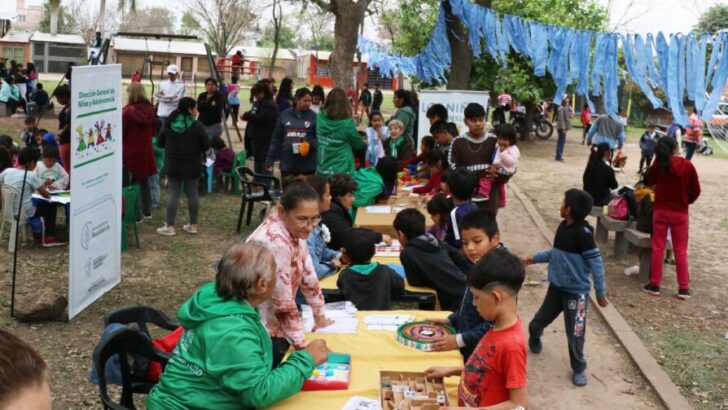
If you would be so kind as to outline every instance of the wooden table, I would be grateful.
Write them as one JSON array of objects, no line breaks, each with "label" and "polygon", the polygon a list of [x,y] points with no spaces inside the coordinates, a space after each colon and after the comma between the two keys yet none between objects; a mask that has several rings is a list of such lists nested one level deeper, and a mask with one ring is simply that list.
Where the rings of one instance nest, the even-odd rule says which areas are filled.
[{"label": "wooden table", "polygon": [[[307,334],[308,341],[317,338],[324,339],[331,350],[335,352],[352,354],[352,375],[348,390],[334,391],[311,391],[301,392],[269,408],[272,409],[320,410],[327,409],[341,409],[351,396],[361,396],[377,400],[379,393],[379,371],[403,371],[422,372],[431,366],[463,366],[462,358],[457,350],[445,352],[424,352],[407,347],[397,342],[393,331],[369,331],[363,320],[366,316],[376,314],[401,314],[414,315],[416,320],[423,320],[427,318],[447,318],[447,312],[401,311],[386,311],[382,312],[369,311],[356,313],[359,320],[358,332],[354,334]],[[459,378],[445,378],[445,385],[451,404],[457,404],[457,389]]]},{"label": "wooden table", "polygon": [[399,189],[396,198],[390,197],[388,201],[372,205],[375,206],[388,206],[392,207],[392,212],[388,213],[373,213],[367,212],[367,207],[362,207],[357,209],[354,226],[360,228],[367,228],[383,234],[387,234],[396,239],[397,235],[393,227],[393,222],[395,218],[398,208],[416,208],[425,215],[426,225],[429,228],[433,223],[420,197],[410,196],[410,191]]}]

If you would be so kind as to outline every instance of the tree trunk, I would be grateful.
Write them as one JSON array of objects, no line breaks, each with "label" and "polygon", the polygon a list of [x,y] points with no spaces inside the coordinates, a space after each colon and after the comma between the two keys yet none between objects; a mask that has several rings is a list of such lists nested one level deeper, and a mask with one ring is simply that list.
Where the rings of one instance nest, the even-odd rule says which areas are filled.
[{"label": "tree trunk", "polygon": [[334,11],[335,17],[335,22],[334,31],[335,39],[334,52],[330,55],[329,64],[334,86],[345,90],[353,86],[353,65],[356,49],[359,26],[362,22],[363,17],[362,8],[362,2],[366,2],[366,0],[359,0],[356,2],[349,0],[341,0],[336,2],[336,6]]},{"label": "tree trunk", "polygon": [[98,31],[102,31],[103,33],[103,29],[105,25],[105,21],[104,20],[105,18],[106,0],[100,0],[99,13],[98,27]]},{"label": "tree trunk", "polygon": [[50,35],[54,35],[58,34],[58,18],[60,6],[60,2],[59,4],[55,4],[55,8],[53,3],[51,3],[50,10]]},{"label": "tree trunk", "polygon": [[[472,51],[469,45],[466,31],[461,21],[452,14],[449,2],[443,2],[446,19],[448,40],[451,48],[451,63],[447,86],[448,89],[458,89],[467,90],[474,59]],[[491,8],[491,0],[475,0],[475,3],[481,6]]]},{"label": "tree trunk", "polygon": [[535,103],[530,102],[524,102],[526,109],[523,127],[521,130],[521,139],[525,141],[530,140],[530,136],[533,122],[532,120],[537,108]]},{"label": "tree trunk", "polygon": [[277,54],[279,49],[280,38],[280,34],[282,23],[282,16],[279,8],[278,18],[276,15],[276,7],[279,7],[276,0],[273,4],[273,13],[274,35],[274,47],[269,67],[268,77],[273,79],[273,71],[274,71],[277,58]]}]

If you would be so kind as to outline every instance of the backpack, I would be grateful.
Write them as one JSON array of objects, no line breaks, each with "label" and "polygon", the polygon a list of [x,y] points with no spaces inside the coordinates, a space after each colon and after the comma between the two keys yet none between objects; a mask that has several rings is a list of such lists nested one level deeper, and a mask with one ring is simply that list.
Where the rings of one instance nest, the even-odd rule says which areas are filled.
[{"label": "backpack", "polygon": [[611,218],[621,220],[629,220],[629,212],[626,198],[620,195],[613,198],[608,204],[608,210],[607,215]]}]

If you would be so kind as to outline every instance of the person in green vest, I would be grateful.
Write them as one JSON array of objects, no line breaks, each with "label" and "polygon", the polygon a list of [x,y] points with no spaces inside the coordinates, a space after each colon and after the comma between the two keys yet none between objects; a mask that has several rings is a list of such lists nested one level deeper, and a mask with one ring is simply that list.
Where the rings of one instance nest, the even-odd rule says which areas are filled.
[{"label": "person in green vest", "polygon": [[304,349],[291,353],[287,360],[274,369],[271,339],[261,321],[258,306],[270,298],[276,286],[276,263],[273,255],[262,242],[250,241],[233,245],[218,263],[215,281],[202,286],[179,310],[178,319],[185,330],[160,379],[147,397],[148,410],[217,409],[251,410],[268,407],[299,392],[317,365],[324,363],[328,357],[328,348],[323,340],[314,340]]},{"label": "person in green vest", "polygon": [[317,153],[317,174],[327,178],[335,174],[350,173],[355,171],[354,151],[359,151],[362,147],[362,140],[352,119],[352,108],[343,89],[333,88],[329,93],[316,119]]},{"label": "person in green vest", "polygon": [[417,105],[415,101],[413,93],[404,89],[400,89],[395,91],[393,98],[393,102],[397,110],[394,116],[392,116],[388,122],[388,124],[393,120],[397,120],[401,121],[404,127],[403,135],[415,146],[416,118]]}]

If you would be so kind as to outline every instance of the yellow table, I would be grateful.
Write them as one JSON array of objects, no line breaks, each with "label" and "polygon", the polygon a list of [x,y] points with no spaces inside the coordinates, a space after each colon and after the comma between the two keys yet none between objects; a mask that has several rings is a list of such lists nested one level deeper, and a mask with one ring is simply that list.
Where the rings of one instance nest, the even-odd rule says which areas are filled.
[{"label": "yellow table", "polygon": [[[462,359],[458,351],[440,352],[424,352],[401,345],[396,341],[394,332],[368,331],[366,325],[363,321],[364,317],[374,314],[405,314],[414,315],[418,321],[427,318],[445,318],[449,312],[403,311],[395,311],[377,312],[370,311],[366,312],[358,312],[359,325],[357,334],[307,334],[307,339],[312,340],[316,338],[324,339],[331,351],[352,354],[352,376],[348,390],[300,392],[294,396],[271,407],[272,409],[319,410],[340,410],[352,396],[361,396],[377,400],[379,393],[379,372],[388,370],[422,372],[431,366],[463,366]],[[445,384],[451,405],[457,405],[457,388],[460,378],[447,378]]]},{"label": "yellow table", "polygon": [[[393,222],[397,212],[383,213],[373,213],[367,212],[366,207],[357,208],[355,222],[355,226],[359,228],[367,228],[390,236],[396,240],[397,234],[393,227]],[[398,190],[397,198],[391,198],[385,203],[375,204],[374,206],[379,205],[395,207],[412,208],[417,208],[425,215],[427,227],[431,227],[433,223],[419,197],[409,196],[411,191]]]}]

